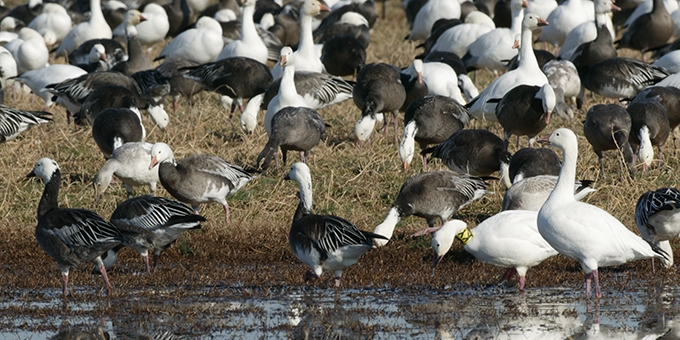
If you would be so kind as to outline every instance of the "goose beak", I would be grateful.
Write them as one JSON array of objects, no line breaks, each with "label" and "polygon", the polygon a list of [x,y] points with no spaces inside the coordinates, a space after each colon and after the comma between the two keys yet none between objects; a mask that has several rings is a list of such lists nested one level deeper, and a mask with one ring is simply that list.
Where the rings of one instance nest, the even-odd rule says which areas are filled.
[{"label": "goose beak", "polygon": [[435,275],[436,266],[440,263],[444,256],[443,255],[439,256],[435,253],[433,258],[432,269],[432,277],[436,276]]},{"label": "goose beak", "polygon": [[26,175],[26,178],[36,177],[36,175],[33,169],[31,172]]},{"label": "goose beak", "polygon": [[149,170],[152,170],[158,163],[157,158],[156,156],[152,156],[150,165],[149,166]]},{"label": "goose beak", "polygon": [[140,22],[143,22],[148,20],[147,18],[140,14],[139,19]]},{"label": "goose beak", "polygon": [[512,49],[519,49],[520,45],[520,41],[519,40],[515,40],[512,46]]},{"label": "goose beak", "polygon": [[527,0],[523,0],[522,5],[523,8],[528,8],[528,2]]},{"label": "goose beak", "polygon": [[105,62],[108,62],[108,58],[107,58],[105,53],[101,53],[100,55],[100,59]]},{"label": "goose beak", "polygon": [[612,2],[611,9],[613,11],[621,11],[621,8],[617,6],[613,3]]},{"label": "goose beak", "polygon": [[550,121],[551,116],[551,112],[547,112],[545,115],[545,124],[548,125]]},{"label": "goose beak", "polygon": [[547,137],[543,137],[538,139],[537,138],[536,142],[542,145],[550,145],[549,138]]},{"label": "goose beak", "polygon": [[408,170],[410,166],[411,165],[407,162],[403,162],[403,168],[404,170]]},{"label": "goose beak", "polygon": [[544,26],[548,26],[550,24],[547,21],[541,18],[537,18],[538,20],[538,26],[540,27]]},{"label": "goose beak", "polygon": [[331,10],[330,8],[325,5],[320,3],[320,11],[323,12],[330,12]]},{"label": "goose beak", "polygon": [[284,176],[284,180],[291,180],[290,175],[290,173],[289,173]]},{"label": "goose beak", "polygon": [[288,58],[284,55],[285,56],[281,56],[280,60],[279,65],[282,66],[286,63],[287,59]]},{"label": "goose beak", "polygon": [[423,82],[422,72],[418,72],[417,75],[417,82],[418,84],[422,84]]}]

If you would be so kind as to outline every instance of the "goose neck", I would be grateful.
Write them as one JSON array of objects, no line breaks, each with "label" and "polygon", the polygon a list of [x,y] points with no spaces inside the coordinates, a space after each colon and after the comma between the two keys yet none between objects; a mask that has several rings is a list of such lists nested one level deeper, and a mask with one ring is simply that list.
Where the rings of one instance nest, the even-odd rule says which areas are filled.
[{"label": "goose neck", "polygon": [[312,16],[305,14],[303,14],[301,18],[300,27],[301,28],[299,46],[297,52],[306,56],[310,56],[314,54],[314,45],[312,27]]},{"label": "goose neck", "polygon": [[58,208],[58,196],[60,188],[61,178],[60,170],[57,169],[52,175],[50,179],[45,183],[45,187],[40,202],[39,202],[37,215],[39,219],[47,213],[53,210]]},{"label": "goose neck", "polygon": [[296,88],[294,77],[295,73],[295,68],[293,64],[289,64],[283,67],[283,72],[280,84],[279,91],[283,98],[290,98],[298,95]]},{"label": "goose neck", "polygon": [[255,6],[247,6],[243,8],[242,15],[242,29],[241,40],[246,41],[258,37],[257,31],[254,22],[253,18],[255,10]]},{"label": "goose neck", "polygon": [[518,9],[511,9],[511,25],[510,30],[512,33],[513,37],[517,34],[519,34],[522,30],[522,23],[524,15],[524,10],[525,9],[522,8]]},{"label": "goose neck", "polygon": [[91,0],[90,2],[91,20],[96,17],[98,19],[104,19],[103,14],[101,8],[101,0]]},{"label": "goose neck", "polygon": [[304,212],[308,214],[312,212],[313,200],[312,187],[311,180],[304,180],[299,182],[300,196],[300,204]]},{"label": "goose neck", "polygon": [[573,188],[575,179],[577,162],[578,152],[577,146],[573,145],[566,145],[563,150],[563,162],[555,188],[551,194],[551,196],[556,195],[562,199],[567,199],[571,198],[573,201]]},{"label": "goose neck", "polygon": [[395,228],[401,217],[399,211],[397,207],[393,206],[388,213],[388,214],[384,221],[374,229],[374,233],[381,235],[389,239],[391,239]]},{"label": "goose neck", "polygon": [[523,28],[521,36],[521,42],[519,56],[519,63],[518,68],[527,67],[535,68],[539,68],[537,60],[534,52],[532,46],[532,31],[527,28]]}]

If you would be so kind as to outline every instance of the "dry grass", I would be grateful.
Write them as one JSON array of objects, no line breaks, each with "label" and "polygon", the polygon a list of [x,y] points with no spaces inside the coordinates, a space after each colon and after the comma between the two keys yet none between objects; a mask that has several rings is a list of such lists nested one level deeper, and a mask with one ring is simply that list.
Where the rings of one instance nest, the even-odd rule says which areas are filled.
[{"label": "dry grass", "polygon": [[[188,233],[161,258],[162,269],[151,277],[134,274],[143,268],[139,256],[132,250],[123,251],[117,270],[111,274],[115,294],[131,287],[238,285],[270,286],[303,284],[302,275],[306,269],[289,251],[287,239],[291,218],[298,202],[296,183],[283,181],[283,172],[258,177],[229,200],[232,224],[225,225],[222,207],[215,205],[204,206],[202,212],[208,219],[201,230]],[[30,129],[17,140],[0,145],[0,230],[3,236],[0,241],[4,294],[9,294],[8,287],[32,289],[60,287],[56,264],[39,247],[33,236],[38,202],[43,189],[42,181],[23,179],[40,157],[51,157],[60,163],[64,179],[59,200],[61,206],[92,209],[107,218],[126,195],[121,184],[111,187],[99,204],[93,203],[92,176],[105,162],[86,128],[77,129],[66,123],[64,109],[52,108],[55,123]],[[316,213],[336,214],[353,222],[361,229],[371,230],[382,221],[404,180],[422,170],[422,164],[416,160],[409,171],[402,172],[392,129],[386,137],[376,131],[371,144],[355,149],[352,130],[360,112],[350,100],[339,105],[322,110],[321,114],[332,127],[328,132],[328,142],[315,148],[310,159]],[[393,287],[433,287],[454,283],[466,285],[491,284],[498,282],[502,270],[475,261],[456,244],[434,278],[429,276],[431,259],[429,239],[411,239],[406,236],[425,226],[425,221],[409,217],[398,225],[393,241],[387,247],[369,252],[359,264],[347,270],[343,282],[346,287],[388,286]],[[172,116],[168,132],[159,131],[145,116],[149,142],[167,142],[173,149],[177,158],[199,153],[216,155],[237,163],[253,165],[267,138],[261,127],[250,137],[242,133],[236,115],[232,126],[214,94],[202,93],[192,111],[183,100],[177,113]],[[633,212],[638,197],[647,190],[677,185],[678,176],[675,170],[680,163],[670,147],[664,156],[665,163],[646,174],[638,173],[634,181],[619,182],[618,163],[613,153],[608,153],[606,159],[608,179],[600,179],[597,159],[585,139],[581,137],[577,173],[580,178],[596,180],[597,191],[586,200],[610,212],[635,231]],[[415,44],[403,41],[408,32],[405,17],[397,2],[388,2],[388,20],[378,20],[373,32],[367,60],[406,66],[417,53]],[[529,271],[528,287],[566,285],[580,288],[582,277],[578,264],[563,257],[556,257]],[[493,183],[493,193],[463,209],[457,216],[475,225],[482,219],[499,211],[503,190],[498,183]],[[650,263],[645,260],[609,270],[629,274],[631,278],[652,278]],[[71,284],[101,286],[100,277],[89,274],[91,267],[83,265],[72,274]],[[555,119],[543,135],[561,126],[569,127],[581,136],[585,112],[580,110],[572,123]],[[20,95],[14,99],[8,96],[7,105],[24,109],[40,109],[42,103],[29,95]],[[606,269],[603,276],[604,289],[624,289],[635,282],[607,280]],[[656,273],[660,282],[677,282],[678,274],[673,269]],[[486,73],[480,83],[488,84],[491,76]],[[488,126],[491,130],[500,135],[499,126]],[[146,193],[147,188],[139,188],[137,194]],[[291,154],[289,166],[298,156]],[[159,195],[170,197],[160,188]],[[591,104],[604,101],[596,98]]]}]

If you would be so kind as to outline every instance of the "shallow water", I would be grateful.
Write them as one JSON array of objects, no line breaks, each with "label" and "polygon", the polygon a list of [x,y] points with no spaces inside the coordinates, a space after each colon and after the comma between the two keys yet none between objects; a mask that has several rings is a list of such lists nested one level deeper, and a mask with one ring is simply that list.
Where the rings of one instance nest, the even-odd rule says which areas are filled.
[{"label": "shallow water", "polygon": [[82,290],[63,303],[59,289],[15,292],[0,302],[0,339],[43,339],[47,338],[72,339],[88,334],[90,339],[109,338],[116,339],[164,339],[187,338],[222,339],[533,339],[640,339],[677,338],[680,334],[676,321],[680,313],[680,305],[675,297],[680,293],[677,287],[641,287],[636,291],[617,293],[608,292],[600,302],[584,300],[582,292],[564,288],[539,288],[520,293],[513,288],[497,285],[472,289],[453,286],[404,290],[376,288],[338,290],[306,287],[280,287],[268,288],[215,286],[187,292],[181,288],[128,291],[125,297],[102,298],[101,292]]}]

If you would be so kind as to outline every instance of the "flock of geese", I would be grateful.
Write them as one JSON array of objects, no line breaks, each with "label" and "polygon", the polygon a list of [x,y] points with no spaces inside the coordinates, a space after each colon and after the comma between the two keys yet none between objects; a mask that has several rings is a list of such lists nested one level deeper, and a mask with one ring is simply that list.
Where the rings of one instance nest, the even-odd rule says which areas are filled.
[{"label": "flock of geese", "polygon": [[[519,290],[524,288],[528,269],[557,254],[579,261],[586,276],[586,297],[594,284],[595,296],[602,297],[597,268],[657,257],[667,267],[674,263],[669,241],[680,234],[679,191],[670,187],[644,193],[637,205],[635,217],[641,238],[606,211],[579,201],[591,192],[590,181],[576,181],[577,135],[566,127],[555,130],[548,138],[538,139],[554,113],[568,120],[588,104],[586,92],[628,101],[628,106],[599,104],[588,108],[583,132],[599,158],[604,177],[603,151],[618,150],[622,156],[620,177],[632,176],[636,161],[643,162],[643,171],[653,164],[655,145],[660,157],[664,143],[680,123],[680,83],[674,74],[676,43],[667,44],[680,28],[678,2],[657,0],[625,5],[630,16],[618,17],[611,12],[622,10],[610,0],[567,0],[558,5],[554,0],[481,0],[476,2],[449,0],[407,0],[402,3],[412,29],[407,39],[422,42],[423,53],[405,69],[384,63],[367,63],[366,52],[378,15],[372,1],[295,1],[285,4],[269,0],[222,0],[213,6],[197,0],[175,0],[167,4],[91,0],[68,8],[56,3],[31,2],[5,11],[0,39],[7,42],[0,50],[3,86],[18,92],[23,85],[44,100],[46,110],[55,103],[64,106],[76,125],[91,124],[93,137],[106,161],[94,178],[95,201],[100,199],[115,176],[124,183],[128,197],[107,221],[91,210],[59,208],[58,199],[62,173],[56,160],[42,157],[28,176],[43,178],[46,185],[38,206],[36,238],[40,246],[57,262],[67,295],[69,269],[83,262],[95,262],[110,294],[112,287],[107,274],[122,247],[133,247],[144,259],[147,273],[151,273],[148,255],[153,252],[155,269],[160,255],[186,231],[201,227],[200,204],[216,202],[223,205],[226,223],[230,223],[229,197],[255,178],[251,171],[212,155],[192,155],[177,161],[167,143],[146,144],[140,109],[147,111],[158,128],[169,128],[170,118],[162,102],[170,94],[176,111],[178,100],[205,90],[217,93],[226,111],[240,111],[240,126],[250,135],[258,127],[258,112],[265,111],[263,120],[268,139],[253,168],[266,174],[273,157],[278,171],[287,161],[287,151],[299,151],[302,162],[294,163],[285,178],[298,182],[300,200],[289,232],[290,247],[299,260],[309,266],[308,278],[319,278],[324,271],[332,271],[338,287],[344,269],[354,264],[370,249],[388,244],[400,219],[413,215],[425,218],[429,227],[414,235],[432,234],[433,271],[457,238],[478,260],[508,269],[503,279],[519,274]],[[386,132],[392,120],[404,170],[409,168],[419,144],[425,171],[406,180],[384,221],[371,232],[360,230],[342,217],[313,213],[312,176],[306,161],[308,152],[325,138],[327,125],[317,110],[352,98],[362,113],[354,128],[358,147],[368,142],[378,120]],[[498,172],[507,189],[502,211],[473,228],[453,217],[463,207],[487,194],[489,176]],[[0,109],[0,141],[10,141],[29,127],[52,121],[49,112],[19,110],[2,105]],[[472,119],[498,122],[504,130],[502,138],[487,130],[468,128]],[[498,76],[480,92],[469,75],[487,69]],[[154,70],[146,48],[168,37],[173,38],[154,60],[164,62]],[[618,57],[616,46],[641,51],[643,60]],[[428,157],[440,159],[451,171],[427,171]],[[48,65],[49,47],[71,64]],[[158,181],[176,200],[154,196]],[[552,149],[533,147],[538,142],[563,150],[562,163]],[[135,186],[148,186],[152,194],[133,197]],[[557,53],[532,48],[538,28],[538,40]],[[404,131],[400,140],[397,132],[399,112],[404,112]],[[517,153],[511,154],[507,149],[512,135],[517,136]],[[520,135],[529,137],[529,148],[520,149]],[[627,27],[621,39],[616,40],[615,27]],[[88,19],[74,11],[87,7]],[[645,62],[651,50],[654,64]]]}]

